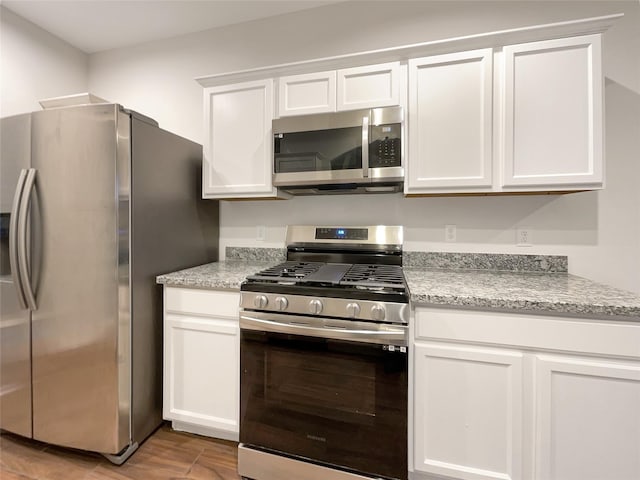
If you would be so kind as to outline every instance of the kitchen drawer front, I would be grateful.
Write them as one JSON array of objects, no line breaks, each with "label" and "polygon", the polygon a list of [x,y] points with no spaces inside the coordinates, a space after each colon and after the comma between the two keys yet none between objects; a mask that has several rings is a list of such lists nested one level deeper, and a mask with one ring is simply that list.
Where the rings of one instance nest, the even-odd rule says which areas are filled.
[{"label": "kitchen drawer front", "polygon": [[416,307],[415,312],[415,335],[417,339],[439,340],[513,346],[532,349],[577,352],[606,356],[640,358],[640,322],[629,321],[597,320],[527,314],[518,314],[465,310]]},{"label": "kitchen drawer front", "polygon": [[165,287],[165,294],[164,299],[166,312],[185,314],[214,316],[219,317],[238,318],[239,304],[240,296],[239,292],[219,291],[200,289]]}]

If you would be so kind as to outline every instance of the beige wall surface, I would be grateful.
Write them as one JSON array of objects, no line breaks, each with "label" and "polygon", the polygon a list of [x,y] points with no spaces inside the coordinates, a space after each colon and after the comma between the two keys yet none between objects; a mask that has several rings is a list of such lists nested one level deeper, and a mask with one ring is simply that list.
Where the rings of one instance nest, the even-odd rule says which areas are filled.
[{"label": "beige wall surface", "polygon": [[38,101],[47,98],[84,92],[88,89],[88,56],[65,42],[0,6],[0,116],[4,117],[41,109]]},{"label": "beige wall surface", "polygon": [[[90,92],[158,119],[160,126],[201,143],[203,137],[202,88],[193,79],[200,76],[417,43],[527,26],[619,13],[626,14],[604,36],[606,183],[604,191],[555,196],[456,197],[446,198],[405,198],[401,195],[300,197],[285,201],[221,202],[221,255],[225,246],[283,247],[286,224],[400,224],[405,226],[405,249],[410,250],[568,255],[570,272],[640,294],[640,94],[640,3],[636,1],[477,1],[353,1],[116,50],[89,55],[88,84]],[[514,230],[521,225],[532,228],[533,247],[516,247]],[[457,224],[457,243],[444,242],[444,225]],[[256,241],[256,226],[266,226],[266,240]]]}]

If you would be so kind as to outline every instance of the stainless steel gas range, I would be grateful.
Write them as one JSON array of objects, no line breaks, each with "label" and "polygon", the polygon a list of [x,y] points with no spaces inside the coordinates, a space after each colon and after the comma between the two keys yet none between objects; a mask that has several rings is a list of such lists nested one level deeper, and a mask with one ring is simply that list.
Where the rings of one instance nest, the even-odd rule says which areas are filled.
[{"label": "stainless steel gas range", "polygon": [[287,230],[287,261],[252,275],[241,285],[241,401],[238,470],[242,477],[259,480],[306,480],[407,479],[408,293],[402,270],[402,226],[336,227],[290,226]]}]

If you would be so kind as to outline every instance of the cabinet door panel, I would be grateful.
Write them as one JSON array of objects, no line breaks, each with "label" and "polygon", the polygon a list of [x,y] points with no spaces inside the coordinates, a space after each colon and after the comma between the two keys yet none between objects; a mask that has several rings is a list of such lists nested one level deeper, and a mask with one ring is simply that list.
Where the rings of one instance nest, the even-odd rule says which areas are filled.
[{"label": "cabinet door panel", "polygon": [[273,117],[273,80],[267,80],[217,87],[212,87],[204,89],[205,105],[205,132],[203,168],[203,197],[211,198],[266,197],[275,196],[276,192],[272,185],[272,132],[271,124]]},{"label": "cabinet door panel", "polygon": [[238,432],[239,390],[239,327],[237,321],[172,315],[165,315],[165,366],[163,418],[184,421],[192,424],[234,432]]},{"label": "cabinet door panel", "polygon": [[336,108],[336,74],[334,70],[327,72],[322,72],[281,77],[278,79],[279,91],[278,101],[279,109],[279,116],[302,115],[317,113],[335,112]]},{"label": "cabinet door panel", "polygon": [[399,105],[399,61],[385,64],[337,70],[337,111]]},{"label": "cabinet door panel", "polygon": [[600,35],[591,35],[508,46],[504,48],[504,143],[504,174],[503,185],[508,186],[601,185],[603,180],[602,139],[602,84],[600,58]]},{"label": "cabinet door panel", "polygon": [[492,89],[493,53],[491,49],[480,50],[409,60],[409,148],[407,193],[427,192],[441,188],[451,189],[457,187],[485,187],[486,191],[492,184]]},{"label": "cabinet door panel", "polygon": [[414,432],[415,436],[414,467],[416,471],[468,480],[507,479],[521,479],[522,433],[522,354],[514,351],[440,345],[429,343],[420,343],[415,345],[415,409]]},{"label": "cabinet door panel", "polygon": [[541,355],[536,355],[536,388],[537,392],[536,425],[536,480],[635,480],[640,478],[640,362],[617,363],[597,360]]}]

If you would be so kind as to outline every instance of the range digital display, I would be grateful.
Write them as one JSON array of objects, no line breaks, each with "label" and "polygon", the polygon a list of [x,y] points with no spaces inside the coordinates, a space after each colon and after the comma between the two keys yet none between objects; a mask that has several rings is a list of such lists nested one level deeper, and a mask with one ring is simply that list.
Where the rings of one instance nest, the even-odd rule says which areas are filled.
[{"label": "range digital display", "polygon": [[318,239],[345,240],[368,240],[368,228],[346,228],[342,227],[328,228],[324,227],[322,228],[316,228],[316,233],[315,238]]}]

